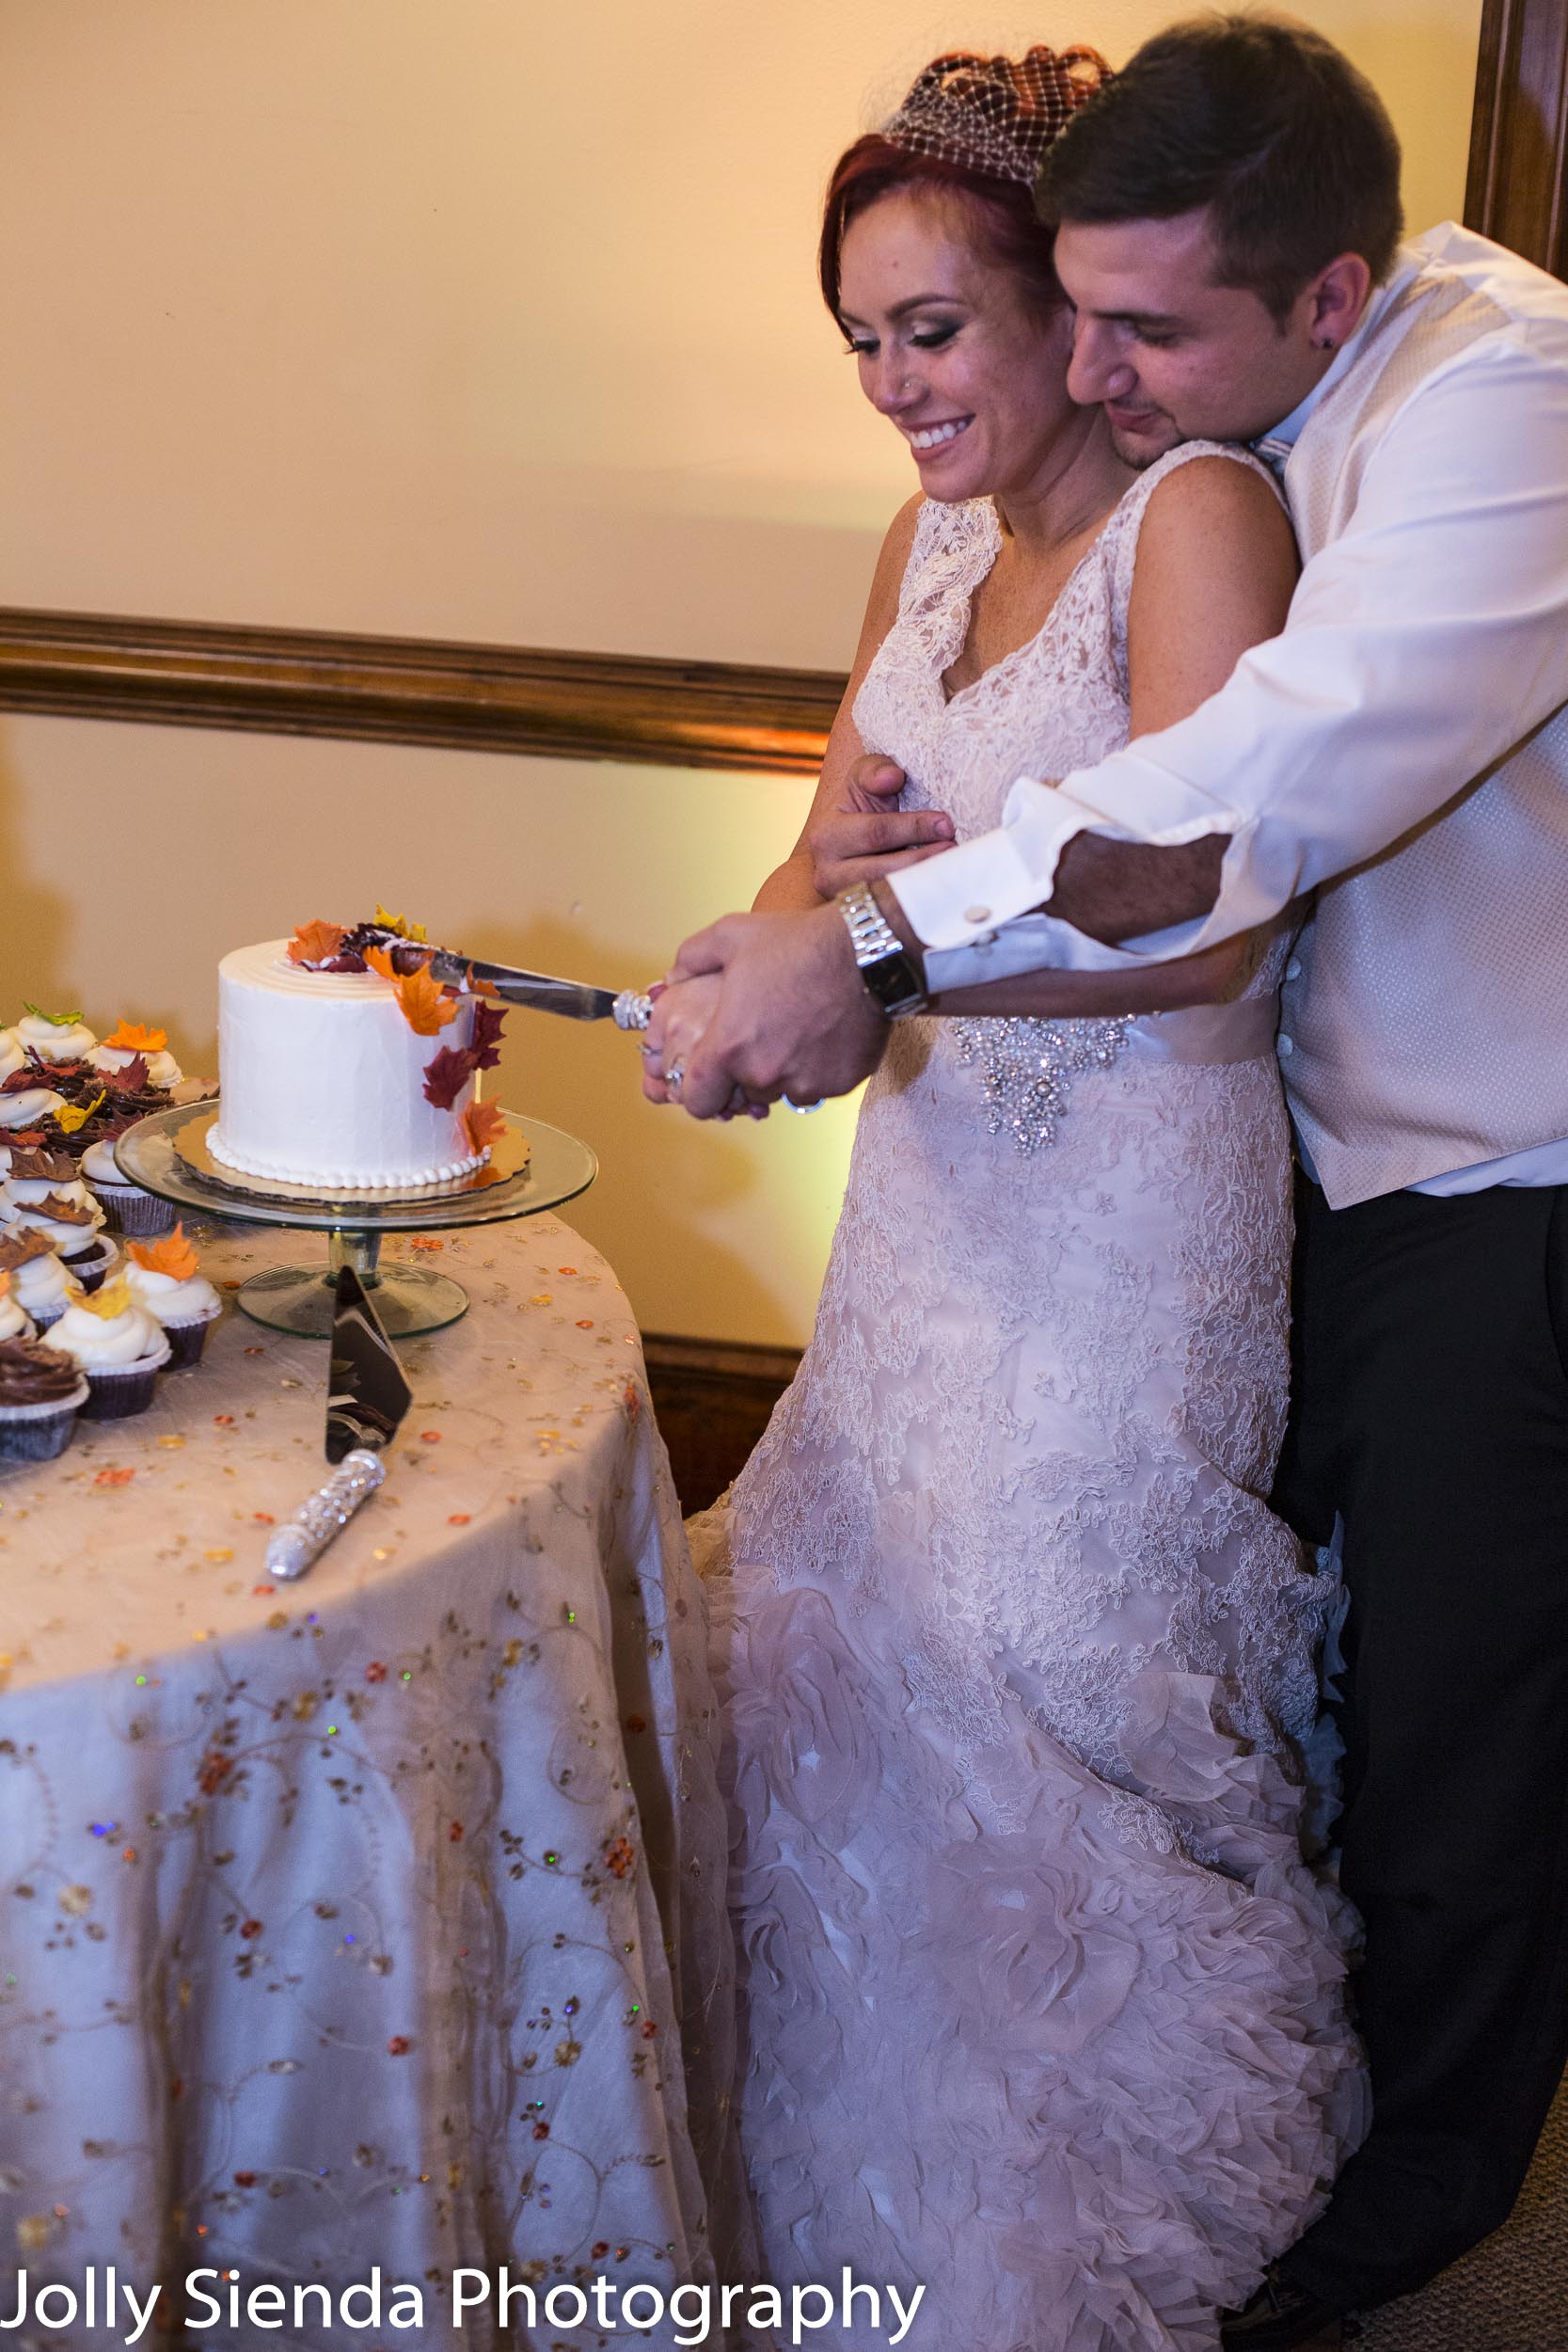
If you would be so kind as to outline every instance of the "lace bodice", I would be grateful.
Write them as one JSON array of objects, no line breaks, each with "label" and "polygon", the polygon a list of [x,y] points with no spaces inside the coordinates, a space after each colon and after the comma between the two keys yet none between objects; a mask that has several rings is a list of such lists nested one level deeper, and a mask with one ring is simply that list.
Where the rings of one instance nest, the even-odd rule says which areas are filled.
[{"label": "lace bodice", "polygon": [[1196,458],[1219,456],[1246,465],[1271,480],[1258,460],[1225,445],[1195,440],[1171,452],[1137,478],[1072,571],[1046,622],[1032,639],[949,697],[942,680],[966,643],[974,596],[1000,554],[1002,531],[990,499],[923,505],[902,586],[897,618],[871,664],[854,705],[854,720],[865,747],[897,760],[909,779],[902,803],[909,807],[942,806],[952,817],[960,842],[999,824],[1007,789],[1018,776],[1057,777],[1103,758],[1129,740],[1127,625],[1138,538],[1149,498],[1168,474]]}]

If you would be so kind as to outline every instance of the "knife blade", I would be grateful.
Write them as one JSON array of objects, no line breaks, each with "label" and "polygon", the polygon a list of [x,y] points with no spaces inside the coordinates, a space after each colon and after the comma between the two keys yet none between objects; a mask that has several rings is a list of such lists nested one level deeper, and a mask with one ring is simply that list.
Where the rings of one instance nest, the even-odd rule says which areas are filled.
[{"label": "knife blade", "polygon": [[554,976],[469,957],[458,951],[409,942],[395,932],[380,933],[380,943],[390,951],[402,948],[418,953],[430,976],[441,985],[461,989],[476,989],[523,1008],[551,1012],[576,1020],[589,1022],[610,1019],[623,1029],[646,1028],[652,999],[634,991],[614,991]]},{"label": "knife blade", "polygon": [[363,1502],[385,1482],[383,1453],[395,1439],[413,1392],[358,1273],[347,1263],[339,1271],[333,1324],[325,1453],[335,1472],[268,1541],[265,1557],[268,1572],[279,1582],[302,1578]]}]

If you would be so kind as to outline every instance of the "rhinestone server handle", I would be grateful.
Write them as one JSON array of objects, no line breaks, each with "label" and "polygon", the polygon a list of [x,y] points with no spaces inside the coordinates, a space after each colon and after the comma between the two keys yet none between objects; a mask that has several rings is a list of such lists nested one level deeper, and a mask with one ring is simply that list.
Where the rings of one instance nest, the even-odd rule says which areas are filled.
[{"label": "rhinestone server handle", "polygon": [[264,1563],[275,1581],[287,1581],[302,1579],[360,1505],[386,1480],[386,1467],[378,1454],[365,1447],[349,1452],[328,1481],[306,1502],[293,1518],[269,1537]]},{"label": "rhinestone server handle", "polygon": [[654,1001],[653,994],[626,990],[616,995],[611,1014],[616,1025],[624,1030],[641,1031],[648,1026]]}]

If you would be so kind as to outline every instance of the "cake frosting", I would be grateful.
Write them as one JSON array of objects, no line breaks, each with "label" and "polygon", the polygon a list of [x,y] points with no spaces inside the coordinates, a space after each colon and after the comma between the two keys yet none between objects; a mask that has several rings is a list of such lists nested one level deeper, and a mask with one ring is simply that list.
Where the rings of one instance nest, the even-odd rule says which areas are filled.
[{"label": "cake frosting", "polygon": [[97,1044],[96,1035],[76,1014],[55,1019],[31,1009],[15,1025],[14,1035],[18,1044],[44,1062],[64,1063],[78,1060]]},{"label": "cake frosting", "polygon": [[437,1052],[463,1053],[472,1033],[473,1004],[463,998],[438,1035],[420,1034],[405,1018],[393,983],[375,973],[313,970],[289,959],[287,941],[277,940],[230,952],[219,964],[219,1108],[207,1146],[215,1159],[233,1170],[330,1191],[408,1190],[457,1178],[482,1166],[484,1153],[475,1151],[461,1116],[472,1092],[471,1075],[446,1108],[428,1100],[426,1072]]},{"label": "cake frosting", "polygon": [[152,1313],[120,1283],[90,1299],[75,1299],[50,1331],[49,1345],[72,1357],[85,1372],[118,1371],[152,1362],[160,1366],[168,1359],[168,1343]]}]

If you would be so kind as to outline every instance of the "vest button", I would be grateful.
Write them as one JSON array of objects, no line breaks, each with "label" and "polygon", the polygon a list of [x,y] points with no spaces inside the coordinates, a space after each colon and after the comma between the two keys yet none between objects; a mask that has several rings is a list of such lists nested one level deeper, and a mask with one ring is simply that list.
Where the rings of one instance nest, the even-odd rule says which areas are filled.
[{"label": "vest button", "polygon": [[1302,970],[1300,959],[1292,956],[1286,965],[1284,977],[1287,981],[1294,981],[1300,977]]}]

